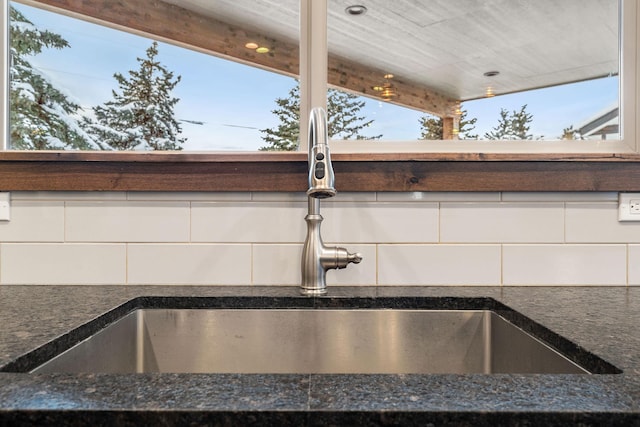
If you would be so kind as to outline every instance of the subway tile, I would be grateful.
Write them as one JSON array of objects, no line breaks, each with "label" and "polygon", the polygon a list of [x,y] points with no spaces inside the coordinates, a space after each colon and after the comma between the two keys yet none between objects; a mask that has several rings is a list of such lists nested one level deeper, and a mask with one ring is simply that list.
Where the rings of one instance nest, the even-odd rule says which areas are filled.
[{"label": "subway tile", "polygon": [[189,202],[153,202],[130,201],[128,202],[67,202],[65,211],[66,221],[65,237],[67,241],[120,242],[185,242],[189,240],[190,221],[189,216]]},{"label": "subway tile", "polygon": [[629,285],[640,286],[640,245],[629,245],[628,251],[628,279]]},{"label": "subway tile", "polygon": [[11,221],[0,221],[0,241],[5,242],[64,242],[64,202],[60,201],[38,201],[16,200],[11,200]]},{"label": "subway tile", "polygon": [[626,285],[627,245],[503,245],[503,285]]},{"label": "subway tile", "polygon": [[325,204],[320,210],[324,218],[322,225],[323,239],[330,242],[379,243],[414,243],[437,242],[438,238],[438,204],[429,202],[423,203],[370,203],[366,202],[348,203]]},{"label": "subway tile", "polygon": [[321,205],[327,203],[352,202],[375,202],[377,197],[376,192],[342,192],[338,189],[336,196],[326,199],[322,199]]},{"label": "subway tile", "polygon": [[440,241],[444,243],[515,243],[562,242],[564,238],[564,204],[560,203],[442,203],[440,209]]},{"label": "subway tile", "polygon": [[379,192],[376,200],[383,202],[419,202],[423,201],[432,202],[500,202],[500,193],[496,192]]},{"label": "subway tile", "polygon": [[566,241],[576,243],[640,243],[640,222],[618,222],[618,202],[611,203],[567,203],[566,208]]},{"label": "subway tile", "polygon": [[299,285],[301,278],[301,268],[302,244],[254,244],[252,248],[252,262],[253,284],[258,285]]},{"label": "subway tile", "polygon": [[114,244],[55,244],[51,243],[37,244],[24,244],[2,243],[0,250],[0,283],[5,284],[79,285],[124,284],[126,279],[126,245]]},{"label": "subway tile", "polygon": [[614,192],[504,192],[502,195],[502,201],[509,202],[603,202],[618,201],[618,193]]},{"label": "subway tile", "polygon": [[37,201],[46,200],[65,201],[78,200],[85,201],[89,200],[100,201],[126,200],[126,192],[92,191],[17,191],[11,193],[12,200],[33,200]]},{"label": "subway tile", "polygon": [[302,192],[255,192],[251,193],[251,197],[252,201],[259,202],[304,202],[308,199],[306,193],[301,191]]},{"label": "subway tile", "polygon": [[378,245],[378,285],[499,285],[501,280],[500,272],[501,258],[501,245]]},{"label": "subway tile", "polygon": [[[322,234],[325,243],[364,253],[363,263],[327,273],[327,285],[500,285],[515,285],[640,285],[640,243],[640,223],[617,222],[617,193],[577,193],[503,194],[509,202],[496,202],[501,193],[346,193],[321,202]],[[12,192],[12,221],[0,224],[0,284],[115,284],[127,282],[127,245],[105,243],[133,242],[129,246],[129,284],[219,284],[298,285],[300,277],[300,256],[305,234],[306,196],[302,193],[170,193]],[[189,241],[228,244],[176,244]],[[504,243],[501,271],[500,243]]]},{"label": "subway tile", "polygon": [[[254,192],[252,195],[252,201],[271,202],[306,202],[308,198],[305,192],[288,192],[284,193],[268,192]],[[338,187],[336,196],[322,200],[322,204],[327,203],[354,201],[376,201],[376,192],[341,192]]]},{"label": "subway tile", "polygon": [[127,200],[148,201],[251,201],[251,192],[146,192],[127,192]]},{"label": "subway tile", "polygon": [[251,245],[189,244],[129,244],[127,251],[127,272],[128,284],[193,285],[249,285],[251,281]]},{"label": "subway tile", "polygon": [[192,223],[192,241],[196,242],[279,243],[302,243],[305,238],[306,225],[304,219],[307,207],[306,203],[292,202],[260,202],[238,203],[194,203],[192,205],[191,219]]}]

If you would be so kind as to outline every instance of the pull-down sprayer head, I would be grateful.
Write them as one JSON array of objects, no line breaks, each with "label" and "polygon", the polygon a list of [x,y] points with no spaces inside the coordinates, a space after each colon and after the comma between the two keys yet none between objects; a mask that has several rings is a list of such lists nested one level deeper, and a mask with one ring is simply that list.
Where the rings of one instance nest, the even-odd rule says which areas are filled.
[{"label": "pull-down sprayer head", "polygon": [[336,192],[334,187],[335,183],[335,179],[330,156],[328,141],[328,131],[326,114],[323,108],[315,108],[311,110],[309,125],[309,156],[308,160],[309,164],[309,188],[306,195],[320,199],[335,196]]}]

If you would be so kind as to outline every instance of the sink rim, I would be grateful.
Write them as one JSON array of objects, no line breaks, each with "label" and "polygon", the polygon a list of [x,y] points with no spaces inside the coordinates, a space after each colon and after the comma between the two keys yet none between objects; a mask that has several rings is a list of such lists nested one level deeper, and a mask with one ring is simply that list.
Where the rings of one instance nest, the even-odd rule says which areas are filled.
[{"label": "sink rim", "polygon": [[[586,370],[592,374],[621,374],[622,370],[593,353],[491,297],[336,297],[326,296],[313,298],[303,297],[268,297],[252,296],[238,297],[138,296],[94,318],[0,367],[0,372],[27,373],[70,348],[95,334],[102,329],[138,309],[258,309],[262,310],[279,309],[294,309],[317,310],[331,309],[346,310],[374,309],[405,310],[487,310],[496,314]],[[573,375],[571,374],[532,374],[536,375]],[[495,374],[473,374],[477,375],[497,375]]]}]

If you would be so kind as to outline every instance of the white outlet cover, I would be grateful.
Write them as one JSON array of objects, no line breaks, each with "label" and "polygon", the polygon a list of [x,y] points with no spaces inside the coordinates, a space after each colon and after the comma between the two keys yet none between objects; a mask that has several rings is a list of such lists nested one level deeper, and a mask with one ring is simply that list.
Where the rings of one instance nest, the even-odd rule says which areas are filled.
[{"label": "white outlet cover", "polygon": [[0,221],[8,221],[11,219],[10,216],[10,193],[8,192],[0,192]]},{"label": "white outlet cover", "polygon": [[[619,198],[618,221],[640,221],[640,193],[619,193]],[[632,210],[632,206],[634,207]]]}]

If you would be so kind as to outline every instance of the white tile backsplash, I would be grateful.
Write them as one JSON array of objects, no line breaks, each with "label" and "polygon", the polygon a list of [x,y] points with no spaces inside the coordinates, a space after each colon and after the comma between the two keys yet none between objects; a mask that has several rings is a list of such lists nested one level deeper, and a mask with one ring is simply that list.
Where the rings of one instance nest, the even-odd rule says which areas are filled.
[{"label": "white tile backsplash", "polygon": [[640,243],[640,222],[620,222],[617,220],[618,214],[618,202],[611,203],[601,203],[597,204],[589,203],[567,203],[566,208],[566,242],[575,243]]},{"label": "white tile backsplash", "polygon": [[338,191],[336,196],[326,199],[322,201],[323,204],[330,203],[353,202],[375,202],[377,197],[376,192],[342,192]]},{"label": "white tile backsplash", "polygon": [[192,203],[191,214],[191,241],[196,242],[269,243],[303,243],[306,231],[304,220],[306,213],[307,206],[306,202],[269,202],[227,203]]},{"label": "white tile backsplash", "polygon": [[233,201],[237,202],[242,201],[251,201],[251,193],[241,192],[129,192],[127,195],[127,200],[150,201]]},{"label": "white tile backsplash", "polygon": [[450,243],[548,243],[562,242],[564,238],[564,203],[555,203],[544,202],[540,203],[441,203],[440,238],[441,242]]},{"label": "white tile backsplash", "polygon": [[72,191],[62,191],[58,192],[40,191],[31,192],[23,191],[18,191],[14,192],[11,192],[11,200],[34,200],[38,201],[49,200],[65,201],[78,200],[86,201],[90,200],[97,201],[103,201],[126,200],[127,196],[127,192],[120,192],[98,191],[94,192]]},{"label": "white tile backsplash", "polygon": [[322,233],[325,241],[340,242],[371,243],[390,243],[394,242],[411,243],[438,242],[438,204],[429,202],[423,203],[387,203],[363,202],[359,203],[347,202],[322,205],[321,210],[324,220],[322,224]]},{"label": "white tile backsplash", "polygon": [[404,202],[413,201],[418,202],[422,201],[439,202],[497,202],[501,201],[500,193],[496,192],[381,192],[377,194],[377,200],[387,202]]},{"label": "white tile backsplash", "polygon": [[302,244],[254,244],[252,248],[252,260],[253,284],[260,285],[288,285],[290,286],[299,284],[301,279],[301,268]]},{"label": "white tile backsplash", "polygon": [[618,193],[614,192],[504,192],[501,199],[502,201],[521,202],[610,202],[618,200]]},{"label": "white tile backsplash", "polygon": [[0,248],[0,284],[69,284],[73,285],[94,284],[103,284],[110,285],[126,283],[126,246],[122,244],[59,244],[39,243],[35,244],[11,243],[1,243]]},{"label": "white tile backsplash", "polygon": [[378,249],[378,284],[383,285],[500,285],[500,255],[501,249],[499,245],[380,245]]},{"label": "white tile backsplash", "polygon": [[151,284],[172,285],[176,284],[211,285],[251,285],[251,246],[246,244],[242,245],[208,244],[189,245],[173,244],[128,244],[128,250],[127,276],[129,284]]},{"label": "white tile backsplash", "polygon": [[[363,263],[327,273],[328,285],[640,285],[640,223],[617,222],[617,193],[405,193],[343,193],[321,204],[323,239],[327,245],[343,246],[351,252],[362,251]],[[300,258],[306,231],[307,202],[304,193],[236,193],[72,192],[13,192],[11,222],[0,222],[0,284],[208,284],[298,285],[300,278]]]},{"label": "white tile backsplash", "polygon": [[63,242],[65,221],[64,214],[64,201],[47,200],[43,201],[15,200],[12,195],[11,202],[11,221],[0,221],[0,242]]},{"label": "white tile backsplash", "polygon": [[503,245],[503,285],[627,285],[627,245]]},{"label": "white tile backsplash", "polygon": [[146,202],[136,201],[118,202],[82,202],[73,201],[66,202],[65,215],[65,241],[86,242],[189,242],[190,218],[189,202],[164,202],[152,201]]},{"label": "white tile backsplash", "polygon": [[302,192],[290,193],[268,192],[255,192],[253,193],[246,193],[251,195],[251,200],[258,202],[306,202],[307,198],[306,194]]}]

